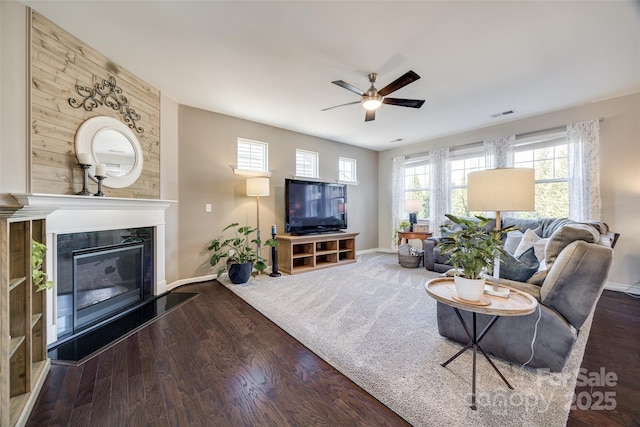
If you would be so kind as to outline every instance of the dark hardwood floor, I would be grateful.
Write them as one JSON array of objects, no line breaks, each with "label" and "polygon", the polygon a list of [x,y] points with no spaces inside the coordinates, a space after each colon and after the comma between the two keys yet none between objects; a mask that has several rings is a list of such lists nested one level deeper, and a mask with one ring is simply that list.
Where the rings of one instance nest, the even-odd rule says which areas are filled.
[{"label": "dark hardwood floor", "polygon": [[[575,409],[571,410],[567,425],[571,427],[598,426],[640,426],[640,300],[619,292],[605,291],[599,301],[586,348],[578,381],[586,384],[581,387],[578,383],[575,392]],[[610,384],[598,381],[603,371]],[[613,380],[611,373],[617,378]]]},{"label": "dark hardwood floor", "polygon": [[201,293],[198,297],[182,305],[79,367],[53,365],[27,424],[31,426],[236,426],[401,426],[409,424],[299,343],[223,286],[214,281],[180,287],[179,291]]},{"label": "dark hardwood floor", "polygon": [[[216,281],[183,286],[179,291],[201,293],[198,297],[172,311],[79,367],[54,364],[28,421],[27,426],[267,426],[397,426],[408,425],[405,421],[312,353]],[[639,406],[640,396],[640,301],[620,293],[605,291],[597,309],[583,364],[588,372],[599,372],[602,367],[617,374],[617,384],[612,387],[578,387],[575,391],[615,391],[616,408],[612,410],[573,410],[569,418],[568,426],[640,426]]]}]

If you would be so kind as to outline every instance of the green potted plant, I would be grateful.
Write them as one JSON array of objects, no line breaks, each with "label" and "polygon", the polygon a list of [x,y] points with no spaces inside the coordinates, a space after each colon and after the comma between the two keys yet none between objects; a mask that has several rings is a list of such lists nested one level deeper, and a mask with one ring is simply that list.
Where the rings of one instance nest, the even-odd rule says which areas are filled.
[{"label": "green potted plant", "polygon": [[38,292],[52,288],[53,282],[48,280],[47,274],[42,269],[47,249],[45,245],[32,239],[31,257],[32,279],[34,285],[35,285]]},{"label": "green potted plant", "polygon": [[479,301],[484,290],[485,281],[484,274],[490,274],[493,269],[494,260],[498,254],[505,254],[501,237],[503,233],[518,230],[514,225],[503,229],[486,227],[493,220],[480,216],[476,216],[477,221],[467,218],[446,214],[448,219],[459,226],[455,231],[445,233],[438,244],[441,254],[449,254],[451,262],[455,271],[454,281],[459,298],[470,301]]},{"label": "green potted plant", "polygon": [[410,228],[411,224],[406,220],[402,220],[394,230],[393,241],[394,242],[397,240],[398,236],[398,232],[404,231]]},{"label": "green potted plant", "polygon": [[[234,232],[234,236],[230,238],[217,238],[211,241],[207,249],[213,252],[210,259],[210,265],[214,267],[225,258],[227,260],[217,272],[218,279],[226,270],[232,283],[236,284],[247,283],[254,267],[257,271],[261,272],[267,268],[266,260],[260,256],[258,249],[262,243],[257,237],[252,239],[250,236],[258,230],[247,226],[241,226],[237,223],[232,223],[224,228],[222,232],[232,229]],[[280,243],[275,239],[269,239],[264,242],[264,245],[270,247],[276,246]]]}]

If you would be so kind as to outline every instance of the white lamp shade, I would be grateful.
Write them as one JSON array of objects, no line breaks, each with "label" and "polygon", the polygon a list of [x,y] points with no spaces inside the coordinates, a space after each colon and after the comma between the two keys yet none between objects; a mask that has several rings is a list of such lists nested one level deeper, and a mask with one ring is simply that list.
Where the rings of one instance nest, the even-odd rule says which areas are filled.
[{"label": "white lamp shade", "polygon": [[246,196],[269,196],[270,192],[270,187],[269,178],[263,177],[254,177],[246,179]]},{"label": "white lamp shade", "polygon": [[472,211],[531,211],[535,209],[535,174],[534,169],[526,168],[500,168],[470,173],[467,178],[468,209]]},{"label": "white lamp shade", "polygon": [[404,211],[410,213],[418,212],[422,211],[422,200],[414,199],[406,199],[404,203]]}]

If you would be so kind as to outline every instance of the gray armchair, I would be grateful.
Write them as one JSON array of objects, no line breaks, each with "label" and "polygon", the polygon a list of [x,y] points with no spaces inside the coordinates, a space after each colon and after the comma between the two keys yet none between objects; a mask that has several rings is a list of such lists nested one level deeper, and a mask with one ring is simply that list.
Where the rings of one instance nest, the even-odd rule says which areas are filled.
[{"label": "gray armchair", "polygon": [[[602,230],[583,224],[573,224],[562,227],[554,233],[546,249],[548,270],[540,276],[542,285],[500,279],[500,283],[528,292],[539,300],[539,308],[531,315],[500,318],[480,344],[485,351],[507,360],[535,368],[546,368],[554,372],[560,372],[564,367],[581,327],[594,309],[601,294],[611,266],[613,255],[612,244],[615,240],[599,239]],[[466,345],[468,338],[452,308],[438,302],[437,313],[439,334]],[[477,319],[478,329],[482,330],[492,317],[478,314]],[[472,313],[461,311],[463,317],[470,325]]]}]

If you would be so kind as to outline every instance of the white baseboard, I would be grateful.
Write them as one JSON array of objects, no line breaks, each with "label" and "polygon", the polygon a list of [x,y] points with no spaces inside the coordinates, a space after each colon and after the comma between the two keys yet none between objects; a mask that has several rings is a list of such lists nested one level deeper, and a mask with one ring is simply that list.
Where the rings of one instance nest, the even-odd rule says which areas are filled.
[{"label": "white baseboard", "polygon": [[626,284],[610,282],[606,282],[605,285],[604,289],[607,290],[615,291],[620,292],[627,292],[632,290],[632,288],[638,289],[637,286]]},{"label": "white baseboard", "polygon": [[183,279],[180,279],[171,283],[166,286],[166,291],[170,291],[178,287],[189,284],[207,281],[215,280],[217,275],[208,275],[202,276]]},{"label": "white baseboard", "polygon": [[356,255],[377,252],[395,253],[398,252],[389,248],[370,248],[372,249],[368,249],[357,251],[356,250]]}]

